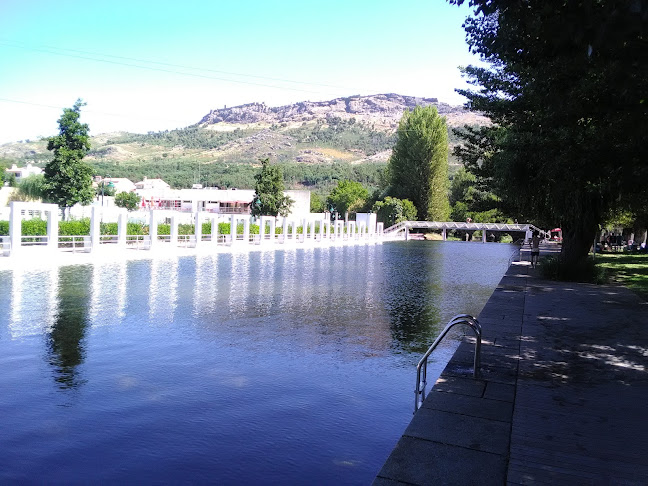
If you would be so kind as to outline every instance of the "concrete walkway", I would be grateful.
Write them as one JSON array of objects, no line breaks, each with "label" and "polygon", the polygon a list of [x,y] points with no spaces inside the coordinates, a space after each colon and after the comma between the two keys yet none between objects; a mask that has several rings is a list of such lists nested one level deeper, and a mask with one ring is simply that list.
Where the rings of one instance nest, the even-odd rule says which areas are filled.
[{"label": "concrete walkway", "polygon": [[[460,346],[374,481],[374,485],[413,484],[500,485],[504,484],[601,485],[648,485],[648,304],[626,288],[546,281],[527,265],[512,265],[478,317],[483,327],[482,376],[478,381],[471,378],[474,345],[467,339]],[[416,370],[412,370],[412,388]]]}]

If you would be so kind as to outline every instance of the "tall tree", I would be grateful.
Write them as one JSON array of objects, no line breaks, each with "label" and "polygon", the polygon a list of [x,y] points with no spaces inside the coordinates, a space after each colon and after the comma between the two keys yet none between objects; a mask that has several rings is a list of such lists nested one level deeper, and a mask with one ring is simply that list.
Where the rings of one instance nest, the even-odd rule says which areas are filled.
[{"label": "tall tree", "polygon": [[389,171],[391,186],[389,191],[392,196],[402,199],[408,199],[415,204],[419,220],[429,220],[446,221],[449,215],[448,188],[448,141],[445,117],[440,117],[435,106],[422,107],[418,106],[411,112],[406,110],[400,121],[397,133],[397,139],[389,161]]},{"label": "tall tree", "polygon": [[255,192],[253,200],[251,204],[251,211],[253,216],[269,215],[275,217],[279,215],[283,216],[287,216],[294,201],[289,197],[284,194],[284,188],[283,175],[280,167],[271,165],[268,158],[260,160],[262,166],[260,172],[255,175]]},{"label": "tall tree", "polygon": [[62,115],[58,121],[59,127],[59,134],[48,139],[47,149],[54,152],[53,160],[48,163],[44,170],[45,183],[44,188],[45,198],[59,205],[64,211],[76,203],[87,204],[93,201],[94,194],[92,183],[92,169],[83,160],[90,148],[88,132],[88,125],[79,122],[80,110],[85,104],[79,98],[72,108],[65,108]]},{"label": "tall tree", "polygon": [[[457,91],[468,98],[467,108],[487,114],[494,125],[477,129],[465,128],[461,134],[468,144],[458,151],[468,169],[495,192],[508,212],[541,224],[561,225],[563,232],[562,260],[571,265],[586,257],[600,223],[611,208],[627,206],[646,195],[645,182],[648,178],[647,136],[648,108],[648,65],[646,61],[648,24],[648,3],[638,1],[620,2],[599,0],[547,1],[469,0],[475,13],[464,22],[469,50],[480,55],[487,67],[469,66],[462,71],[476,89]],[[464,0],[448,0],[453,4],[462,4]]]}]

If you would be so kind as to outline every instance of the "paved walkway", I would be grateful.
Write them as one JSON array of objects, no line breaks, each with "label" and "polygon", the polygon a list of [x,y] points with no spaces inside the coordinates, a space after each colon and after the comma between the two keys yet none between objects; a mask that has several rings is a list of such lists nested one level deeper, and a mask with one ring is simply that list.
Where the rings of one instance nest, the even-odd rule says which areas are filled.
[{"label": "paved walkway", "polygon": [[527,265],[512,265],[478,317],[483,327],[482,379],[471,379],[474,345],[463,342],[410,424],[375,480],[374,485],[413,484],[500,485],[504,484],[601,485],[648,485],[648,304],[626,288],[545,281]]}]

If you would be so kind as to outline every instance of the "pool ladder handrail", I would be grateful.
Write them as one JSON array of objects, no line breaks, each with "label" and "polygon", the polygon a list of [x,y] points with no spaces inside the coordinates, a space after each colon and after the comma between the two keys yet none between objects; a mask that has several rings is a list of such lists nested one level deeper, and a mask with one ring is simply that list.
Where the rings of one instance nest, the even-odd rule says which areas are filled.
[{"label": "pool ladder handrail", "polygon": [[476,338],[475,348],[473,378],[478,379],[480,372],[481,344],[482,328],[477,319],[471,315],[467,314],[458,314],[451,319],[418,363],[417,366],[417,376],[415,394],[415,405],[414,412],[417,411],[425,398],[426,376],[428,358],[441,341],[454,326],[461,324],[469,326],[475,334]]}]

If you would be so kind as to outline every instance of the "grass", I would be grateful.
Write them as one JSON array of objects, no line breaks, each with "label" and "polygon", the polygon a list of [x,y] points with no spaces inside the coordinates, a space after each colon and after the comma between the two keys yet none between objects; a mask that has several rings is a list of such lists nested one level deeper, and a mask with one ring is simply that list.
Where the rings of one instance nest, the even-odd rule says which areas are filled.
[{"label": "grass", "polygon": [[648,300],[648,254],[616,253],[609,253],[607,254],[597,254],[595,260],[596,266],[604,269],[611,281],[617,282],[629,288],[639,294],[643,299]]}]

